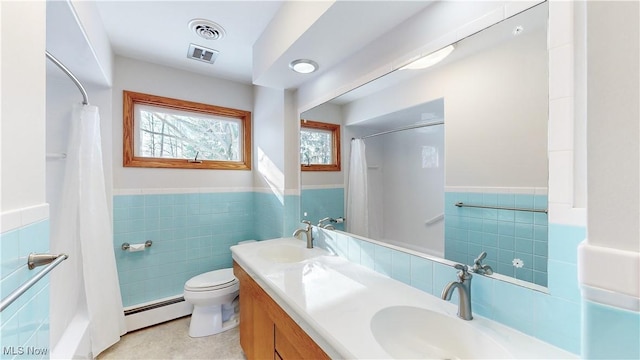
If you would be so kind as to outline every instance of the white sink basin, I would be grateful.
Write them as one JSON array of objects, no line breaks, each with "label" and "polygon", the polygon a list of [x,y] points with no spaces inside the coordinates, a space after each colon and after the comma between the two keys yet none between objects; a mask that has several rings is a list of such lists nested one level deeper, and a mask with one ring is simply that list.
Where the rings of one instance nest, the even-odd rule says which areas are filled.
[{"label": "white sink basin", "polygon": [[299,246],[283,244],[278,244],[276,245],[270,246],[260,250],[258,253],[259,256],[269,261],[277,263],[294,263],[302,261],[326,254],[324,250],[315,248],[311,249],[307,249],[304,245]]},{"label": "white sink basin", "polygon": [[380,310],[373,317],[370,324],[372,332],[376,340],[386,352],[394,358],[403,359],[488,359],[513,358],[510,354],[498,343],[480,330],[463,320],[425,309],[407,306],[395,306]]}]

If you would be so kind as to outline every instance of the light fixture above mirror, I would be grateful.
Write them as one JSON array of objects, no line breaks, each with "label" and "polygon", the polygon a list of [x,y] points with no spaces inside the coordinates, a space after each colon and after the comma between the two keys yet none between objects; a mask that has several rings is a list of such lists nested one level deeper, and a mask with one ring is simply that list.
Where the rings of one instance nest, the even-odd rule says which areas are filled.
[{"label": "light fixture above mirror", "polygon": [[452,53],[456,46],[452,44],[441,49],[419,58],[404,66],[399,70],[413,70],[424,69],[434,65],[438,63],[443,60]]}]

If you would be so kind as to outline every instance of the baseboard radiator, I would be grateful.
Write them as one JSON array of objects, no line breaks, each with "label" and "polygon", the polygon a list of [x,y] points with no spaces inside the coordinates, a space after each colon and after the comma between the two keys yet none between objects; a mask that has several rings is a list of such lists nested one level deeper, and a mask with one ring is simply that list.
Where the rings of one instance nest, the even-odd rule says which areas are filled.
[{"label": "baseboard radiator", "polygon": [[168,321],[189,315],[193,312],[193,305],[186,302],[182,296],[176,296],[133,306],[125,308],[124,312],[127,332],[129,332]]}]

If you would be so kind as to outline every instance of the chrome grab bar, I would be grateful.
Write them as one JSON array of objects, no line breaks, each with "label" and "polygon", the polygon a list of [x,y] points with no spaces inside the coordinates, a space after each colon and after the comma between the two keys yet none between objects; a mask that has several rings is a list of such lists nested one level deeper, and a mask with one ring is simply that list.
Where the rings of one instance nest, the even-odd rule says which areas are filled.
[{"label": "chrome grab bar", "polygon": [[49,265],[15,290],[1,301],[0,306],[0,312],[2,311],[10,305],[54,268],[69,257],[67,254],[60,254],[56,255],[50,254],[43,254],[31,253],[28,258],[27,265],[30,270],[38,266]]},{"label": "chrome grab bar", "polygon": [[457,207],[466,207],[477,208],[492,209],[505,210],[520,211],[531,212],[544,213],[548,213],[548,209],[529,209],[523,208],[505,207],[493,206],[471,205],[465,204],[462,202],[458,202],[454,204]]}]

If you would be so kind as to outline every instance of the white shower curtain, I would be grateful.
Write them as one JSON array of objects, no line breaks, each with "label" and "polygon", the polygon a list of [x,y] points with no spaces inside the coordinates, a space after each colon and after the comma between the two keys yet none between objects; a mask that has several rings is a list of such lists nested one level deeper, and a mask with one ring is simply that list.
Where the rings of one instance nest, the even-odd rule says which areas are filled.
[{"label": "white shower curtain", "polygon": [[351,152],[349,168],[347,194],[347,231],[351,233],[363,236],[368,236],[369,231],[368,220],[368,201],[367,178],[367,167],[364,141],[361,139],[353,139],[351,142]]},{"label": "white shower curtain", "polygon": [[73,240],[80,249],[81,278],[84,294],[80,294],[80,305],[85,299],[89,320],[89,326],[92,352],[95,356],[118,341],[126,331],[112,239],[111,219],[108,210],[102,158],[99,111],[97,107],[89,105],[77,105],[73,110],[64,181],[59,218],[60,222],[53,227],[55,237],[59,239]]}]

